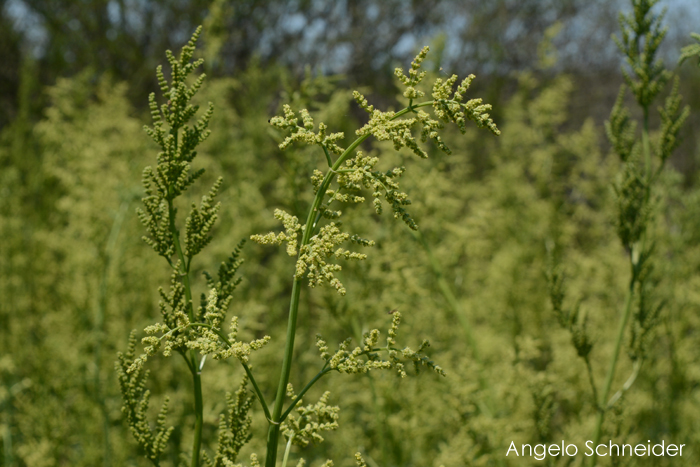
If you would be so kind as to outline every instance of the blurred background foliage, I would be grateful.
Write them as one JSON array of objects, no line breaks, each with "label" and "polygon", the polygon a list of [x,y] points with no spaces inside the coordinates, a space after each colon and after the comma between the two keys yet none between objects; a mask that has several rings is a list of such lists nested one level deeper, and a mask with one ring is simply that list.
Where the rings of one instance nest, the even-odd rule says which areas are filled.
[{"label": "blurred background foliage", "polygon": [[[335,459],[338,466],[353,465],[352,454],[359,450],[371,466],[535,465],[534,459],[504,457],[509,443],[573,442],[582,447],[593,431],[595,409],[584,365],[552,312],[546,277],[548,249],[554,249],[567,274],[567,307],[578,301],[596,345],[590,357],[596,382],[602,385],[628,275],[626,255],[615,235],[612,183],[619,167],[602,130],[622,80],[619,54],[610,39],[623,3],[606,1],[452,1],[108,0],[3,0],[0,9],[0,463],[5,467],[146,465],[123,422],[113,366],[117,350],[125,350],[128,333],[154,321],[158,313],[156,288],[168,282],[167,272],[140,239],[143,231],[133,212],[141,197],[140,172],[154,160],[155,149],[141,129],[147,121],[146,95],[156,89],[154,70],[167,48],[178,49],[199,23],[206,27],[201,51],[209,77],[199,99],[216,103],[211,136],[200,153],[210,181],[223,174],[221,221],[211,247],[203,253],[194,276],[215,268],[243,237],[277,228],[270,212],[277,207],[300,216],[309,204],[308,175],[326,160],[314,149],[277,150],[282,137],[266,124],[284,103],[309,108],[316,119],[350,136],[365,115],[351,101],[349,90],[356,87],[381,106],[397,105],[393,66],[404,65],[424,43],[434,48],[427,67],[433,75],[477,73],[472,94],[492,103],[502,136],[446,134],[452,156],[432,149],[426,162],[375,143],[365,148],[383,155],[383,165],[408,165],[405,181],[421,233],[415,235],[386,216],[346,213],[350,229],[378,242],[368,262],[344,265],[345,299],[323,289],[304,290],[293,383],[299,387],[321,367],[313,342],[318,331],[331,343],[389,323],[389,310],[401,309],[410,346],[429,336],[434,357],[449,374],[445,380],[426,373],[400,381],[392,375],[332,376],[313,389],[309,401],[330,388],[331,402],[341,405],[340,431],[328,435],[326,443],[292,454],[312,460]],[[697,465],[700,460],[700,300],[699,69],[687,64],[677,70],[691,115],[682,133],[683,142],[663,174],[654,224],[658,292],[666,302],[639,379],[604,426],[606,439],[637,443],[648,439],[688,445],[682,458],[603,459],[604,465]],[[256,354],[254,364],[266,396],[272,399],[294,262],[280,250],[247,244],[241,282],[230,311],[241,318],[242,340],[270,333],[274,343]],[[174,430],[169,461],[174,466],[192,427],[189,386],[180,360],[149,359],[155,408],[168,393]],[[243,371],[232,363],[214,363],[205,373],[205,441],[213,443],[224,392],[236,389]],[[669,0],[663,57],[671,67],[700,23],[700,8],[694,1]],[[264,418],[255,412],[256,437],[244,452],[264,452]],[[614,388],[620,386],[632,368],[631,360],[623,355]],[[546,459],[546,465],[579,465],[586,457]]]}]

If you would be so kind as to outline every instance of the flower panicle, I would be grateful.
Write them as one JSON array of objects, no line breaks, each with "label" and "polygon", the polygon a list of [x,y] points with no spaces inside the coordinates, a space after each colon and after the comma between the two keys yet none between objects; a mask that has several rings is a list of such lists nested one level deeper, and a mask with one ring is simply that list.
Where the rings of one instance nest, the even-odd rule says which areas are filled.
[{"label": "flower panicle", "polygon": [[[342,210],[331,208],[332,202],[361,203],[367,199],[359,193],[363,189],[372,189],[372,203],[376,214],[382,214],[385,203],[389,205],[395,219],[401,219],[410,229],[417,230],[418,225],[406,208],[412,203],[407,193],[400,190],[398,180],[406,170],[403,166],[384,171],[376,170],[378,158],[356,149],[354,155],[333,144],[342,137],[342,133],[327,134],[327,126],[322,123],[316,124],[306,108],[296,112],[288,105],[283,105],[282,114],[271,118],[270,125],[289,133],[279,147],[286,150],[293,142],[321,145],[330,168],[326,171],[315,169],[310,177],[315,196],[313,216],[309,217],[309,225],[302,227],[296,217],[275,209],[275,217],[283,222],[284,232],[253,235],[252,239],[258,243],[280,245],[286,241],[288,255],[297,257],[294,276],[297,280],[306,275],[311,287],[327,284],[336,289],[339,294],[345,295],[346,289],[336,275],[343,267],[330,259],[365,259],[366,255],[343,249],[339,245],[348,240],[363,246],[373,246],[373,241],[340,231],[338,219],[342,216]],[[433,87],[433,102],[414,103],[414,99],[424,97],[425,93],[416,88],[427,74],[420,70],[430,48],[424,47],[412,62],[407,74],[398,67],[395,74],[406,89],[404,96],[410,100],[407,108],[397,112],[380,110],[371,105],[362,93],[354,90],[352,95],[357,104],[370,115],[369,121],[356,131],[358,138],[353,147],[367,137],[372,136],[379,141],[390,141],[396,150],[407,148],[420,158],[427,158],[428,154],[417,141],[426,142],[430,138],[441,151],[449,154],[450,150],[440,135],[444,122],[455,122],[462,133],[466,132],[466,120],[472,120],[480,127],[486,128],[496,135],[501,134],[489,114],[491,106],[476,98],[462,102],[474,78],[471,74],[454,88],[457,82],[456,74],[444,81],[438,77]],[[420,108],[432,105],[434,116]],[[329,152],[341,156],[334,164]],[[415,127],[420,127],[420,136],[414,135]],[[338,188],[330,186],[336,176]],[[326,226],[320,222],[323,218],[331,221]],[[299,232],[304,233],[303,240],[299,241]],[[312,228],[313,232],[304,232],[304,228]]]},{"label": "flower panicle", "polygon": [[633,0],[633,10],[627,15],[620,13],[619,20],[621,31],[621,37],[612,36],[624,56],[627,66],[622,70],[625,81],[641,107],[648,107],[663,89],[665,85],[672,77],[672,72],[666,69],[662,60],[656,57],[660,46],[667,33],[668,27],[662,27],[665,11],[658,15],[651,12],[658,0]]},{"label": "flower panicle", "polygon": [[244,376],[237,391],[234,393],[226,392],[226,412],[221,414],[219,418],[219,425],[218,446],[213,461],[206,465],[213,467],[234,465],[242,447],[252,439],[251,429],[252,425],[252,418],[249,412],[253,403],[253,397],[249,395],[247,386],[248,378]]},{"label": "flower panicle", "polygon": [[116,369],[123,401],[122,412],[126,417],[131,432],[147,458],[152,462],[157,465],[171,435],[174,430],[173,426],[167,427],[166,420],[168,411],[169,399],[165,398],[157,417],[154,431],[149,422],[148,417],[150,398],[150,391],[146,389],[146,382],[150,373],[136,363],[135,351],[136,341],[136,334],[133,330],[130,335],[128,347],[125,353],[119,352],[117,356]]},{"label": "flower panicle", "polygon": [[[145,131],[160,148],[155,167],[147,166],[143,173],[143,184],[146,194],[143,200],[143,208],[138,208],[138,215],[147,232],[144,239],[157,253],[170,261],[176,250],[172,232],[174,219],[177,211],[172,203],[204,174],[204,169],[193,170],[191,164],[197,154],[196,147],[207,139],[210,133],[208,126],[213,114],[213,105],[209,103],[206,111],[192,123],[200,108],[190,102],[201,88],[205,75],[201,74],[188,86],[188,79],[202,64],[202,60],[192,60],[196,42],[201,32],[200,26],[177,58],[170,50],[166,52],[171,71],[171,80],[167,80],[161,66],[157,68],[156,74],[161,93],[165,103],[159,105],[154,92],[149,97],[149,106],[153,122],[151,127],[146,126]],[[222,183],[219,179],[208,195],[204,197],[200,207],[193,206],[186,223],[185,236],[186,255],[190,258],[200,252],[211,240],[209,234],[217,219],[218,204],[213,204],[212,200]]]},{"label": "flower panicle", "polygon": [[[286,439],[291,440],[293,444],[303,447],[307,446],[311,443],[319,443],[324,442],[323,431],[335,431],[338,427],[339,411],[339,407],[329,405],[330,392],[326,391],[320,398],[316,404],[310,404],[303,407],[303,401],[299,400],[295,409],[296,415],[290,414],[282,424],[281,430]],[[287,385],[287,396],[293,400],[297,398],[291,383]]]},{"label": "flower panicle", "polygon": [[[341,248],[340,245],[350,239],[350,234],[340,230],[340,224],[332,223],[321,227],[319,233],[311,237],[308,244],[301,247],[297,261],[295,277],[300,280],[305,274],[311,287],[327,284],[334,288],[341,295],[346,295],[346,290],[342,283],[335,275],[342,267],[334,262],[328,260],[339,259],[365,260],[368,256],[362,253],[354,252]],[[368,242],[368,246],[374,244]]]},{"label": "flower panicle", "polygon": [[[343,132],[339,132],[327,134],[327,125],[321,122],[318,126],[318,131],[314,132],[315,124],[307,109],[302,109],[299,113],[299,117],[296,114],[289,105],[285,104],[283,108],[284,117],[280,116],[272,117],[269,122],[273,127],[282,130],[289,130],[290,135],[285,138],[283,142],[279,144],[279,148],[283,150],[287,149],[292,143],[297,142],[309,145],[319,145],[334,154],[339,155],[345,150],[337,143],[346,137]],[[302,125],[298,125],[300,116],[302,121]]]},{"label": "flower panicle", "polygon": [[302,227],[297,218],[280,209],[275,209],[274,213],[274,217],[282,222],[285,229],[285,231],[278,234],[271,232],[264,235],[256,234],[249,237],[255,242],[262,245],[272,244],[280,245],[286,241],[287,247],[286,251],[289,256],[296,256],[298,247],[298,234],[302,231]]},{"label": "flower panicle", "polygon": [[403,96],[409,99],[414,99],[422,97],[425,95],[422,91],[416,89],[416,86],[422,81],[426,74],[426,71],[420,71],[421,66],[429,51],[429,46],[424,46],[412,62],[407,77],[402,68],[398,67],[395,70],[395,75],[407,89],[403,92]]},{"label": "flower panicle", "polygon": [[[395,370],[402,378],[407,376],[405,364],[409,361],[413,363],[417,372],[421,366],[427,366],[440,376],[446,376],[445,371],[424,354],[424,350],[431,344],[425,339],[416,351],[407,346],[402,349],[396,348],[396,339],[401,319],[401,313],[395,310],[392,314],[392,322],[387,334],[386,347],[378,347],[380,332],[377,328],[364,334],[362,345],[350,350],[351,337],[340,343],[338,350],[332,356],[328,351],[328,346],[321,336],[317,335],[317,345],[323,359],[327,361],[328,367],[341,373],[354,374],[363,374],[375,370]],[[388,355],[387,359],[381,358],[382,351]]]},{"label": "flower panicle", "polygon": [[464,95],[469,88],[475,76],[471,74],[461,82],[454,94],[450,97],[454,85],[458,79],[457,75],[453,75],[444,81],[440,77],[434,82],[432,95],[433,99],[433,110],[438,119],[447,122],[451,122],[455,123],[462,134],[466,133],[466,120],[470,120],[476,123],[477,127],[487,129],[496,136],[500,135],[500,131],[488,112],[492,110],[491,104],[484,104],[482,99],[478,98],[468,100],[465,104],[462,102]]}]

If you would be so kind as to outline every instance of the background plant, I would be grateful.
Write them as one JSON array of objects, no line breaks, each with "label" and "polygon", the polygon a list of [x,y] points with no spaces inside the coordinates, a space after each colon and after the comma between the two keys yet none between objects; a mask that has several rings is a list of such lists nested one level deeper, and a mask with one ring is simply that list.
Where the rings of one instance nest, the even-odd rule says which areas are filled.
[{"label": "background plant", "polygon": [[[314,351],[294,354],[293,387],[298,391],[317,373],[316,331],[331,344],[374,328],[385,329],[392,316],[369,311],[377,308],[401,311],[403,335],[431,336],[431,356],[450,376],[444,379],[425,374],[398,382],[394,374],[328,378],[304,396],[304,406],[331,390],[330,404],[341,406],[339,423],[345,431],[327,433],[324,443],[305,447],[303,457],[354,466],[353,452],[361,451],[368,465],[524,464],[503,456],[505,443],[567,438],[581,443],[594,432],[595,414],[585,365],[571,344],[571,336],[552,315],[546,276],[548,240],[556,240],[565,269],[567,306],[579,299],[596,347],[590,354],[599,386],[604,380],[616,334],[603,311],[622,308],[630,264],[614,229],[615,205],[610,183],[619,171],[617,155],[609,158],[602,120],[609,115],[621,77],[600,81],[599,54],[591,54],[592,75],[578,70],[569,76],[525,60],[529,72],[510,79],[482,70],[473,85],[503,100],[496,107],[502,137],[490,139],[468,129],[466,137],[447,127],[443,136],[453,155],[426,148],[430,157],[402,176],[402,185],[415,201],[410,210],[442,273],[440,282],[425,249],[402,223],[367,221],[366,210],[346,210],[344,227],[376,241],[371,261],[343,264],[342,281],[354,301],[347,305],[331,289],[314,288],[302,297],[309,334],[300,333],[295,344]],[[133,212],[143,191],[136,184],[147,154],[155,154],[140,129],[149,117],[129,104],[136,82],[120,86],[91,72],[61,80],[49,95],[51,112],[38,114],[34,97],[46,90],[28,61],[21,69],[25,110],[1,131],[2,180],[1,261],[2,385],[2,465],[148,465],[122,421],[117,383],[112,378],[114,352],[126,349],[126,335],[159,319],[155,288],[169,282],[168,270],[138,238],[144,233]],[[216,102],[209,139],[199,147],[198,163],[207,169],[195,202],[216,179],[208,175],[224,173],[218,239],[200,253],[200,265],[213,266],[226,259],[241,238],[278,228],[273,209],[299,214],[311,195],[301,189],[319,159],[303,146],[279,152],[280,137],[264,124],[285,103],[310,110],[315,119],[349,135],[367,118],[352,102],[346,81],[288,69],[263,61],[238,69],[233,78],[216,77],[200,90],[199,102]],[[692,60],[677,71],[692,114],[681,134],[683,143],[657,180],[658,206],[653,223],[656,264],[666,305],[641,372],[618,412],[608,413],[605,434],[619,432],[631,441],[653,437],[690,445],[691,456],[673,461],[696,465],[697,421],[696,386],[697,192],[694,171],[697,68]],[[253,340],[267,334],[281,339],[290,290],[289,257],[276,249],[246,245],[242,280],[229,313],[241,316],[239,339]],[[162,465],[176,465],[178,453],[191,449],[192,405],[186,366],[173,359],[150,359],[147,365],[159,377],[150,380],[154,420],[164,394],[170,395],[169,424],[175,427]],[[206,362],[210,383],[204,387],[204,439],[215,453],[220,413],[225,412],[225,392],[236,392],[244,372],[232,364]],[[259,386],[273,389],[279,376],[260,369],[279,365],[277,350],[269,345],[256,353]],[[264,414],[252,406],[254,440],[240,451],[240,460],[264,451]],[[125,199],[128,203],[105,276],[92,251],[104,251]],[[95,367],[96,304],[102,282],[106,298],[100,366]],[[429,81],[453,70],[440,56],[439,39],[424,66]],[[372,84],[374,75],[363,70],[369,100],[393,103],[396,89]],[[374,145],[387,166],[404,165],[389,143]],[[107,423],[94,396],[95,368],[101,376]],[[621,384],[633,369],[623,351],[618,372]],[[464,338],[463,321],[472,328],[479,358]],[[449,285],[458,307],[452,308],[439,282]],[[671,40],[680,27],[670,2]],[[199,270],[193,275],[199,291],[206,289]],[[109,431],[110,456],[105,456],[104,429]],[[642,117],[633,101],[628,102],[632,118]],[[609,38],[600,21],[595,32]],[[657,129],[652,105],[651,129]],[[389,236],[404,241],[382,242]]]}]

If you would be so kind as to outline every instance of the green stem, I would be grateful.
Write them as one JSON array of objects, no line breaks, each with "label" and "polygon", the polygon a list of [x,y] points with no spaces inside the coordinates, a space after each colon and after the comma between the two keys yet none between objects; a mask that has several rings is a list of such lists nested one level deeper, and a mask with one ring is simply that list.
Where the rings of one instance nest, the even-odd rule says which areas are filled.
[{"label": "green stem", "polygon": [[331,157],[327,149],[324,145],[321,145],[322,148],[324,152],[329,167],[332,167],[333,165]]},{"label": "green stem", "polygon": [[195,371],[193,374],[193,381],[195,401],[195,428],[193,444],[193,448],[191,466],[194,467],[199,467],[200,463],[200,455],[203,424],[203,400],[202,396],[201,373]]},{"label": "green stem", "polygon": [[[196,354],[195,350],[189,350],[189,356],[190,369],[193,380],[195,419],[194,435],[192,453],[191,467],[199,467],[203,424],[203,401],[202,394],[201,373],[196,362]],[[181,276],[185,292],[186,305],[190,322],[194,322],[195,320],[189,276],[189,262],[185,257],[180,242],[179,233],[175,225],[175,213],[171,193],[169,193],[168,202],[170,231],[176,252],[180,265],[179,275]]]},{"label": "green stem", "polygon": [[[282,411],[286,392],[286,388],[289,382],[296,330],[301,284],[301,278],[294,277],[289,309],[287,333],[280,377],[271,417],[269,421],[265,467],[275,467],[276,461]],[[299,251],[309,243],[316,226],[315,219],[319,213],[319,207],[337,171],[358,146],[371,135],[367,134],[357,138],[338,158],[326,174],[317,192],[308,214]],[[412,111],[416,108],[432,105],[434,101],[428,101],[397,112],[390,120],[396,119]]]},{"label": "green stem", "polygon": [[607,404],[606,409],[612,408],[616,402],[620,399],[625,392],[630,389],[637,377],[641,368],[642,362],[643,360],[639,359],[634,362],[633,370],[630,376],[619,391],[611,397]]},{"label": "green stem", "polygon": [[266,417],[269,421],[271,416],[267,405],[260,389],[255,379],[251,370],[247,364],[243,362],[241,363],[244,368],[253,387],[257,397],[263,408]]},{"label": "green stem", "polygon": [[597,391],[597,389],[593,375],[592,367],[590,362],[590,358],[587,354],[584,358],[586,365],[589,381],[592,391],[594,404],[597,410],[601,410],[601,406],[599,405],[599,401]]},{"label": "green stem", "polygon": [[[277,448],[279,436],[282,410],[287,386],[291,370],[291,361],[293,353],[298,309],[300,293],[301,280],[295,277],[293,284],[288,323],[285,351],[282,364],[282,369],[274,405],[268,433],[267,446],[266,467],[274,467],[276,463]],[[310,222],[307,222],[307,226],[304,235],[304,240],[308,241],[306,237],[311,228]],[[322,186],[318,193],[325,192]],[[317,195],[316,200],[320,197]]]},{"label": "green stem", "polygon": [[[597,446],[600,440],[602,432],[602,426],[604,421],[607,408],[607,401],[615,374],[615,370],[620,352],[625,330],[631,311],[632,300],[636,278],[636,272],[633,271],[626,297],[623,313],[620,319],[614,351],[610,361],[610,364],[599,403],[599,410],[594,432],[593,445]],[[597,463],[595,453],[591,458],[590,466],[592,467]]]}]

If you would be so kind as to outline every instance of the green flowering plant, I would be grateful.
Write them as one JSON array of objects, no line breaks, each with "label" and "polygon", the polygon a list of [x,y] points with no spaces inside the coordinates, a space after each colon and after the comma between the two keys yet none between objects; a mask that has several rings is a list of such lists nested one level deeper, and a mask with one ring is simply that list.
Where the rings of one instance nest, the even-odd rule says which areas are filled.
[{"label": "green flowering plant", "polygon": [[[662,25],[664,14],[656,15],[651,12],[657,0],[632,0],[633,11],[628,15],[620,14],[621,37],[613,37],[625,58],[626,65],[622,69],[624,81],[605,127],[613,151],[619,158],[621,167],[612,185],[615,199],[615,213],[614,222],[618,238],[627,253],[630,275],[613,349],[602,389],[598,390],[589,356],[596,342],[590,335],[585,314],[579,312],[580,300],[567,309],[563,304],[565,299],[564,272],[555,259],[557,253],[550,251],[550,262],[547,272],[551,304],[561,326],[570,332],[572,345],[585,364],[597,415],[592,439],[595,446],[601,439],[606,417],[637,379],[664,305],[657,290],[659,280],[653,265],[655,243],[651,227],[659,202],[656,186],[667,160],[680,143],[679,132],[689,113],[689,107],[681,108],[681,97],[678,92],[679,80],[675,78],[670,92],[663,105],[658,107],[660,126],[654,138],[650,131],[650,107],[674,75],[656,55],[667,31]],[[628,354],[632,362],[632,372],[618,391],[611,395],[625,333],[629,333]],[[641,138],[637,136],[638,125],[623,102],[628,88],[642,111]],[[690,50],[684,50],[682,60],[693,54]],[[593,455],[590,460],[591,467],[596,466],[597,460]]]},{"label": "green flowering plant", "polygon": [[[224,181],[219,177],[198,205],[192,203],[182,236],[178,227],[176,200],[202,176],[205,170],[192,168],[197,146],[209,136],[208,124],[214,111],[212,105],[192,124],[199,107],[189,103],[203,84],[204,74],[191,81],[190,76],[203,60],[192,60],[199,28],[177,58],[167,51],[172,80],[168,81],[159,66],[157,76],[165,103],[159,105],[153,93],[149,99],[154,124],[145,131],[161,149],[155,168],[147,167],[142,174],[146,195],[138,215],[147,232],[144,241],[167,262],[172,271],[169,290],[159,289],[161,321],[145,327],[144,354],[136,357],[134,333],[126,354],[119,354],[117,365],[126,418],[134,436],[149,460],[157,466],[173,429],[166,426],[168,399],[161,408],[154,433],[147,420],[150,393],[146,388],[148,373],[144,368],[148,358],[160,353],[167,358],[177,352],[185,361],[193,379],[195,420],[190,466],[235,466],[241,447],[251,439],[250,399],[246,394],[250,383],[269,424],[265,467],[275,467],[280,433],[288,440],[282,465],[287,464],[291,446],[323,441],[322,432],[337,429],[339,408],[329,405],[330,393],[326,392],[315,404],[303,406],[303,396],[325,375],[331,372],[354,374],[378,370],[392,370],[402,377],[407,377],[406,364],[412,362],[417,371],[422,365],[445,377],[445,372],[424,353],[429,344],[425,339],[416,350],[396,345],[401,314],[394,310],[385,345],[379,345],[380,331],[376,328],[364,334],[362,344],[351,350],[351,338],[341,343],[334,353],[319,335],[316,343],[325,364],[297,395],[289,382],[291,371],[302,283],[306,281],[310,287],[329,286],[342,296],[348,292],[338,276],[343,260],[366,260],[368,255],[346,246],[373,247],[375,242],[344,230],[337,205],[367,201],[362,191],[371,189],[374,211],[380,215],[386,206],[413,231],[418,226],[406,208],[412,203],[398,183],[406,167],[378,170],[379,158],[360,149],[360,145],[372,135],[379,141],[391,141],[396,150],[407,148],[421,159],[428,156],[418,143],[432,140],[442,152],[451,152],[439,134],[445,123],[453,123],[465,134],[467,119],[498,136],[499,130],[487,112],[492,108],[480,99],[463,100],[474,77],[468,75],[453,92],[458,76],[434,81],[431,100],[419,101],[426,93],[418,88],[426,74],[419,70],[429,50],[425,46],[414,60],[407,75],[398,67],[395,73],[404,87],[408,105],[398,112],[377,110],[358,92],[352,93],[356,103],[370,115],[367,123],[356,131],[357,138],[346,148],[342,147],[343,133],[330,133],[324,123],[316,124],[306,108],[296,112],[285,104],[282,115],[271,118],[270,125],[288,134],[279,146],[283,150],[296,143],[320,147],[328,167],[324,170],[315,169],[309,178],[314,197],[303,225],[297,217],[277,208],[273,213],[285,230],[250,236],[253,241],[263,245],[285,245],[288,256],[296,257],[281,373],[274,403],[268,405],[250,367],[251,354],[271,341],[269,335],[247,342],[238,340],[238,317],[231,317],[228,332],[224,331],[224,322],[236,288],[242,241],[219,269],[217,278],[205,272],[207,293],[201,293],[199,307],[193,303],[192,261],[211,241],[221,204],[214,201]],[[247,373],[235,395],[227,395],[227,412],[220,416],[218,447],[212,458],[202,449],[203,415],[202,373],[207,356],[217,360],[235,357]],[[249,465],[261,465],[256,454],[252,454]],[[364,465],[364,459],[357,453],[357,465]],[[423,108],[432,108],[432,115]]]},{"label": "green flowering plant", "polygon": [[[133,337],[127,354],[119,354],[117,368],[127,421],[135,438],[151,462],[157,466],[173,428],[164,428],[168,407],[166,399],[158,417],[157,434],[153,435],[146,420],[149,398],[145,383],[148,373],[142,369],[148,357],[160,352],[167,357],[175,352],[183,358],[191,374],[194,388],[195,426],[191,462],[191,466],[208,465],[217,466],[232,465],[242,444],[249,439],[250,421],[245,417],[251,403],[243,396],[249,378],[255,384],[247,364],[250,353],[264,346],[269,340],[268,336],[248,342],[237,341],[238,318],[232,317],[228,334],[224,333],[223,325],[233,292],[240,281],[235,274],[241,264],[240,256],[241,243],[220,267],[216,278],[205,272],[209,294],[202,293],[199,306],[195,307],[190,276],[192,261],[212,239],[211,232],[218,218],[220,204],[213,202],[223,182],[220,177],[197,206],[193,203],[184,224],[184,236],[178,230],[176,200],[205,173],[203,169],[192,170],[191,163],[197,155],[196,147],[209,136],[208,124],[214,111],[212,103],[195,124],[189,124],[200,109],[190,102],[202,85],[205,75],[198,76],[189,86],[187,80],[203,60],[192,61],[196,41],[202,29],[198,29],[177,58],[168,51],[166,55],[171,68],[171,82],[166,79],[160,66],[157,71],[158,83],[167,102],[159,106],[154,93],[148,98],[154,127],[146,127],[146,132],[160,148],[156,168],[148,167],[143,171],[143,183],[146,193],[138,215],[147,232],[143,239],[156,253],[164,258],[172,270],[169,290],[159,289],[162,321],[148,326],[144,330],[147,336],[142,339],[145,353],[136,358]],[[228,397],[229,416],[221,418],[218,448],[213,461],[202,454],[203,405],[201,373],[208,355],[217,360],[236,357],[248,372],[235,398]]]},{"label": "green flowering plant", "polygon": [[[362,203],[366,199],[361,194],[363,189],[371,189],[375,214],[382,214],[385,204],[391,207],[394,218],[402,220],[413,231],[419,227],[405,207],[412,204],[407,194],[400,189],[398,180],[405,171],[405,167],[396,167],[383,171],[375,169],[380,160],[361,151],[360,145],[372,135],[378,141],[391,141],[395,150],[407,148],[421,159],[428,155],[420,146],[413,130],[419,129],[421,143],[431,139],[441,151],[451,152],[439,134],[445,123],[455,123],[462,134],[466,132],[466,121],[471,120],[480,128],[487,129],[497,136],[500,132],[488,113],[492,107],[478,99],[462,100],[475,76],[469,75],[453,90],[458,78],[455,74],[447,79],[437,78],[432,88],[432,100],[416,102],[426,94],[417,88],[427,74],[419,69],[428,54],[428,47],[424,47],[411,64],[408,75],[399,67],[394,73],[405,87],[403,96],[408,99],[408,106],[398,111],[382,111],[371,105],[361,93],[354,91],[353,96],[357,104],[370,115],[368,122],[356,131],[357,138],[345,149],[338,144],[344,139],[344,133],[330,133],[323,122],[316,124],[306,108],[296,112],[286,104],[283,109],[283,116],[272,117],[269,124],[289,134],[279,146],[284,150],[294,143],[319,146],[327,164],[326,171],[315,169],[310,179],[315,195],[302,226],[298,218],[281,210],[275,210],[275,217],[283,222],[284,232],[251,236],[252,240],[263,245],[287,243],[287,254],[296,257],[283,362],[275,400],[268,417],[269,422],[266,467],[275,466],[281,424],[299,402],[301,396],[322,376],[332,371],[351,373],[364,372],[375,369],[396,369],[401,376],[406,376],[402,360],[427,365],[442,376],[445,372],[422,353],[429,343],[424,342],[416,352],[407,347],[401,350],[393,347],[401,313],[395,312],[386,347],[377,349],[378,329],[366,334],[364,345],[349,352],[349,341],[342,343],[338,351],[331,356],[325,342],[319,336],[318,345],[326,364],[285,410],[285,395],[290,376],[302,283],[306,278],[310,287],[329,285],[342,296],[348,292],[336,274],[343,269],[339,261],[345,259],[364,260],[368,255],[341,247],[349,241],[358,246],[371,247],[375,242],[344,231],[339,219],[343,213],[333,203]],[[388,353],[388,361],[379,357],[380,351]],[[433,108],[433,117],[427,112],[422,108]]]}]

